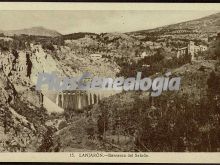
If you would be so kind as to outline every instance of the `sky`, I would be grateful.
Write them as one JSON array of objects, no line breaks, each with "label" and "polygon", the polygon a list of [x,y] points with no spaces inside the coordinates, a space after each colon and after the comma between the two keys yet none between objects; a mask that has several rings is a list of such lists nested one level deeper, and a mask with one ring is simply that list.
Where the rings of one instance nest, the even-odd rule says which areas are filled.
[{"label": "sky", "polygon": [[109,11],[94,10],[70,11],[64,11],[56,10],[58,11],[50,10],[35,11],[0,11],[0,30],[14,30],[40,26],[50,29],[55,30],[63,34],[66,34],[78,32],[92,32],[96,33],[109,32],[128,32],[140,30],[144,30],[162,26],[181,22],[195,19],[210,15],[220,11],[165,11],[167,10],[159,11],[140,11],[142,10],[135,11],[122,11],[115,10]]}]

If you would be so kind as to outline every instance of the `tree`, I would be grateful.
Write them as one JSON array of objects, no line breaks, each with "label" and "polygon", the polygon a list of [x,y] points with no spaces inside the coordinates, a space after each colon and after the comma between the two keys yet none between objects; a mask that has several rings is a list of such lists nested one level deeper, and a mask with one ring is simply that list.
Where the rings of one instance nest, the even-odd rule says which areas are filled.
[{"label": "tree", "polygon": [[26,60],[27,70],[27,77],[31,78],[30,77],[32,72],[32,62],[30,58],[30,56],[27,52],[26,56]]},{"label": "tree", "polygon": [[97,122],[98,131],[99,137],[101,140],[103,138],[103,134],[104,134],[108,127],[108,121],[106,116],[104,115],[99,115]]},{"label": "tree", "polygon": [[58,130],[60,130],[68,126],[67,122],[66,121],[62,121],[59,123]]},{"label": "tree", "polygon": [[40,152],[51,152],[51,147],[54,145],[53,140],[53,135],[54,131],[52,127],[47,127],[47,131],[46,132],[43,136],[42,143],[38,149],[37,151]]},{"label": "tree", "polygon": [[220,61],[220,33],[218,33],[218,36],[216,40],[216,45],[215,54],[218,60],[219,59]]}]

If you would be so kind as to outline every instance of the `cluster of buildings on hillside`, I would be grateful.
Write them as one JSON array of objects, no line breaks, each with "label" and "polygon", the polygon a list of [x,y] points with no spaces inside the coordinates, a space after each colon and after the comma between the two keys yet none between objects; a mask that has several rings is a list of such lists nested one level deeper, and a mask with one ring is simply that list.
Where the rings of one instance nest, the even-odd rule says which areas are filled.
[{"label": "cluster of buildings on hillside", "polygon": [[192,41],[190,41],[186,47],[180,48],[177,50],[177,58],[179,58],[180,57],[189,54],[187,55],[191,55],[191,60],[195,60],[195,55],[199,53],[199,52],[203,52],[208,50],[208,46],[204,45],[197,45],[199,46],[195,45],[196,44]]},{"label": "cluster of buildings on hillside", "polygon": [[[178,58],[182,57],[180,56],[189,55],[190,53],[192,60],[195,60],[195,56],[200,52],[203,52],[208,50],[208,46],[206,45],[197,45],[192,41],[190,41],[186,47],[178,48],[177,51],[177,58]],[[91,53],[90,58],[95,61],[101,59],[102,57],[102,55],[100,54],[92,54]],[[140,58],[142,58],[142,59],[148,56],[151,56],[151,54],[150,54],[145,51],[141,53]]]},{"label": "cluster of buildings on hillside", "polygon": [[[196,56],[197,55],[202,52],[204,52],[208,50],[208,46],[203,44],[197,45],[192,41],[189,41],[188,45],[186,47],[178,48],[177,51],[177,58],[178,58],[185,55],[191,55],[191,60],[195,60]],[[216,35],[208,36],[210,37],[206,38],[206,40],[202,39],[200,40],[206,41],[204,42],[208,43],[212,41],[217,39],[220,35],[220,33],[218,33],[216,37]]]},{"label": "cluster of buildings on hillside", "polygon": [[[192,60],[194,60],[196,55],[200,52],[203,52],[208,50],[208,46],[206,45],[197,45],[192,41],[190,41],[186,47],[178,48],[177,51],[176,57],[179,58],[182,56],[190,54],[192,56]],[[142,59],[148,56],[150,56],[150,54],[145,52],[143,52],[140,56]]]},{"label": "cluster of buildings on hillside", "polygon": [[[215,36],[209,37],[205,43],[207,43],[207,44],[202,44],[196,45],[194,41],[189,41],[189,43],[184,47],[175,49],[176,53],[176,57],[179,58],[186,55],[191,55],[191,60],[195,60],[197,55],[202,52],[204,52],[208,50],[208,44],[209,42],[216,39],[216,34]],[[166,42],[159,42],[147,41],[143,43],[144,48],[145,47],[148,47],[148,49],[153,50],[155,50],[160,48],[167,47],[167,46]],[[142,59],[148,56],[149,56],[153,55],[153,51],[145,50],[147,51],[143,51],[138,58],[142,58]],[[90,54],[90,58],[94,61],[98,60],[102,58],[102,55],[100,54]],[[171,48],[170,49],[171,51]]]}]

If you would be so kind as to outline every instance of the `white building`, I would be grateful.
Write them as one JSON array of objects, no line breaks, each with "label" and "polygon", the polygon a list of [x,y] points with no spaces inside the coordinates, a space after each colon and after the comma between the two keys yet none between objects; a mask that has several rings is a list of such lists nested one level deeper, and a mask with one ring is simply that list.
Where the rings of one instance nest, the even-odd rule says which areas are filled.
[{"label": "white building", "polygon": [[92,54],[90,55],[91,59],[95,61],[96,60],[98,60],[102,58],[102,55],[100,54]]},{"label": "white building", "polygon": [[143,52],[141,55],[141,58],[144,58],[148,56],[146,53],[147,52]]}]

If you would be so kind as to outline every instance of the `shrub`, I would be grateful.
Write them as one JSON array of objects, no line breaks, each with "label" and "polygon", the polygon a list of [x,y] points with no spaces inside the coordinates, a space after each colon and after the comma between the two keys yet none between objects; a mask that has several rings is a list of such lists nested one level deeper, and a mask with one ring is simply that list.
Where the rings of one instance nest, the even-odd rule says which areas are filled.
[{"label": "shrub", "polygon": [[67,122],[65,121],[61,121],[59,124],[58,129],[60,130],[68,126]]}]

